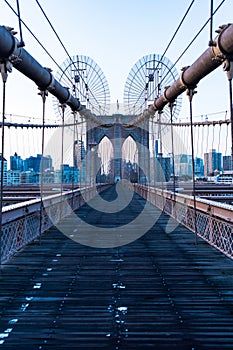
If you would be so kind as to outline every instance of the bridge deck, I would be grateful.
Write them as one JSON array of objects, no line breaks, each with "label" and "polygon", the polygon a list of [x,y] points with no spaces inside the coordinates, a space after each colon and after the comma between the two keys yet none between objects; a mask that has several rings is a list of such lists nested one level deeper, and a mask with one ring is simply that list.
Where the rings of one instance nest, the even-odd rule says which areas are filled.
[{"label": "bridge deck", "polygon": [[[120,349],[190,349],[233,349],[233,262],[201,240],[195,247],[193,234],[180,226],[168,234],[164,232],[168,217],[162,214],[151,230],[141,238],[130,244],[116,248],[93,248],[81,245],[71,240],[54,228],[50,229],[42,238],[41,245],[35,243],[28,246],[6,265],[2,267],[0,283],[0,347],[7,349]],[[125,215],[115,218],[118,224],[144,203],[141,198],[135,196],[131,207],[125,209]],[[100,214],[85,205],[79,213],[85,218],[87,210],[92,221],[100,222]],[[102,194],[107,198],[112,195],[112,189]]]}]

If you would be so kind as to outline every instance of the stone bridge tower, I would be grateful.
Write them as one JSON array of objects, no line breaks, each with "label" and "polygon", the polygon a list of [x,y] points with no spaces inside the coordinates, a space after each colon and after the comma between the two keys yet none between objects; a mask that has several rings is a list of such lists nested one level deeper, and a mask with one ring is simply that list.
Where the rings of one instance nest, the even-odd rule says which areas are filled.
[{"label": "stone bridge tower", "polygon": [[143,124],[131,127],[128,127],[129,122],[135,117],[118,114],[110,116],[100,116],[101,125],[97,127],[91,121],[87,121],[87,152],[90,153],[93,146],[97,146],[105,136],[112,142],[114,152],[113,157],[113,173],[115,182],[121,179],[122,173],[122,147],[125,140],[130,136],[136,143],[138,150],[138,157],[139,179],[140,183],[145,183],[147,181],[146,178],[149,174],[149,125],[148,121],[143,121]]}]

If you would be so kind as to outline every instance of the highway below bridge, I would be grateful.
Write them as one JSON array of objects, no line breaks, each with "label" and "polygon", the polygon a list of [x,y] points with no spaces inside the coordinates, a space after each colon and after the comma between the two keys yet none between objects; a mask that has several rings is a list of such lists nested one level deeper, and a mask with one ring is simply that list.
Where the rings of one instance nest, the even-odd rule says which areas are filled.
[{"label": "highway below bridge", "polygon": [[[146,234],[130,243],[113,248],[96,248],[88,246],[88,232],[80,227],[73,229],[73,218],[68,216],[64,220],[62,224],[70,238],[55,227],[48,230],[39,241],[35,241],[27,246],[2,266],[0,278],[0,347],[4,349],[30,350],[39,349],[107,349],[111,350],[160,349],[198,350],[205,349],[233,349],[233,261],[199,238],[196,246],[193,233],[181,225],[177,226],[163,213],[154,207],[149,205],[139,196],[134,194],[129,204],[119,212],[107,214],[91,207],[96,205],[96,197],[75,213],[84,223],[97,228],[106,228],[110,233],[120,227],[126,226],[124,233],[134,235],[146,222],[136,225],[129,224],[144,209],[144,219],[148,220],[155,215],[158,219]],[[117,197],[115,185],[101,193],[107,208]],[[74,241],[72,236],[77,230],[83,240],[86,234],[86,246]],[[170,233],[166,233],[166,225],[174,226]]]}]

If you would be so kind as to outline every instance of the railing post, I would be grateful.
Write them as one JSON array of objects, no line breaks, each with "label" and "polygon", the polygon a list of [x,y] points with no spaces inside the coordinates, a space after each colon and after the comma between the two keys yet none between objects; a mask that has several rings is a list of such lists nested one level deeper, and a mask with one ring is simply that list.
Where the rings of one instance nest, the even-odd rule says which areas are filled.
[{"label": "railing post", "polygon": [[211,245],[213,242],[213,216],[211,206],[208,207],[209,219],[209,233],[210,231],[209,236],[209,241]]}]

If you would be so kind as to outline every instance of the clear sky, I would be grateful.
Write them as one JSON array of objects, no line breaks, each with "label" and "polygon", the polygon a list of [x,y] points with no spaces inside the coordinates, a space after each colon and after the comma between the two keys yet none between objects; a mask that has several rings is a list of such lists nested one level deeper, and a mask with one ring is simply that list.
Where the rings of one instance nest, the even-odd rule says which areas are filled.
[{"label": "clear sky", "polygon": [[[40,3],[71,56],[76,55],[88,55],[100,66],[108,80],[112,103],[122,102],[125,81],[133,65],[143,56],[154,53],[162,55],[190,4],[192,0],[169,0],[165,1],[157,0],[88,0],[84,1],[76,0],[40,0]],[[201,81],[198,86],[194,101],[194,116],[204,115],[229,110],[228,89],[228,83],[226,75],[220,67]],[[9,76],[7,84],[7,96],[6,113],[16,114],[31,117],[40,117],[42,108],[36,85],[14,69]],[[51,29],[35,1],[31,0],[20,0],[20,6],[22,18],[58,63],[62,64],[67,56]],[[175,62],[180,55],[210,16],[210,0],[196,0],[186,18],[166,55],[171,62]],[[208,24],[176,66],[178,72],[184,66],[191,65],[208,47],[210,29]],[[43,66],[51,68],[56,76],[57,68],[23,26],[23,38],[25,42],[25,49]],[[213,18],[213,29],[216,30],[219,25],[233,22],[233,0],[226,0]],[[0,0],[0,25],[12,26],[18,32],[18,19],[8,6],[4,0]],[[189,109],[187,98],[184,93],[180,118],[187,118]],[[51,96],[47,104],[47,114],[55,115]],[[223,1],[213,0],[214,9]],[[10,4],[16,9],[16,0],[9,0]],[[2,89],[0,84],[0,94]]]}]

